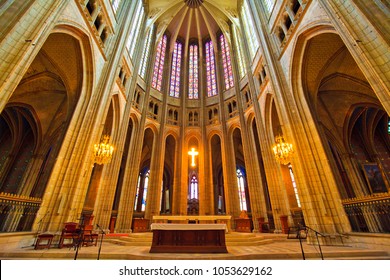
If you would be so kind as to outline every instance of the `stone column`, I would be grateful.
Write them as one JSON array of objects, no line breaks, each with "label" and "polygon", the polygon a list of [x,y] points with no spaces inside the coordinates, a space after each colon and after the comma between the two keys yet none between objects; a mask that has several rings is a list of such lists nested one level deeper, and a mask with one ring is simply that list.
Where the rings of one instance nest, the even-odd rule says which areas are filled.
[{"label": "stone column", "polygon": [[[127,101],[124,108],[122,120],[117,129],[112,138],[112,143],[115,148],[111,163],[105,166],[98,192],[94,209],[95,222],[105,229],[109,228],[119,173],[129,122],[130,114],[132,107],[132,103],[133,93],[136,87],[137,76],[138,76],[139,63],[137,63],[131,76],[130,84],[126,90]],[[124,174],[123,185],[116,223],[115,230],[119,228],[121,232],[129,232],[131,227],[131,218],[134,208],[135,189],[139,170],[126,168]],[[111,93],[111,89],[117,78],[122,60],[124,52],[127,52],[126,43],[130,32],[132,17],[127,15],[133,15],[136,7],[136,2],[129,3],[126,1],[117,15],[121,23],[117,25],[122,27],[120,34],[120,48],[112,48],[117,51],[116,62],[111,70],[115,69],[115,74],[110,73],[113,79],[109,92]],[[128,151],[129,154],[137,154],[136,151],[141,149],[143,133],[137,131],[138,127],[134,127]],[[137,166],[137,164],[131,162],[136,156],[132,157],[128,156],[126,166]],[[139,59],[142,51],[140,50],[134,54]],[[134,175],[133,180],[129,180],[130,172]],[[134,191],[134,195],[129,195],[130,191],[129,188]],[[124,214],[123,209],[130,212],[130,214]],[[127,199],[123,202],[122,196]],[[140,40],[139,46],[144,41]],[[138,136],[141,139],[133,139]],[[126,223],[122,224],[124,218]]]},{"label": "stone column", "polygon": [[[157,135],[155,135],[153,143],[152,154],[150,162],[150,175],[147,199],[148,203],[146,204],[145,217],[147,219],[151,219],[155,215],[159,215],[160,213],[161,189],[164,171],[164,166],[165,144],[166,144],[165,137],[165,125],[167,121],[167,114],[168,108],[167,108],[170,84],[169,79],[163,81],[162,92],[163,103],[160,109],[161,115],[160,113],[157,129]],[[167,76],[170,77],[172,62],[173,47],[171,50],[169,46],[175,46],[174,42],[171,41],[171,43],[167,45],[169,55],[165,56],[164,67],[164,73],[169,73],[164,75],[163,80]],[[171,36],[170,40],[172,40]]]},{"label": "stone column", "polygon": [[[298,93],[294,93],[289,87],[278,57],[273,49],[278,48],[271,39],[271,35],[268,30],[264,28],[267,21],[260,5],[257,1],[254,5],[258,11],[258,16],[255,21],[258,25],[259,30],[264,30],[260,33],[262,37],[261,43],[265,50],[264,55],[268,65],[270,81],[275,91],[275,102],[283,129],[284,134],[293,144],[296,148],[297,155],[291,160],[295,168],[296,179],[300,192],[301,202],[306,224],[320,232],[332,234],[342,233],[351,229],[340,201],[340,197],[337,191],[335,180],[330,165],[326,160],[326,154],[319,135],[315,126],[315,121],[308,111],[297,108],[297,103],[302,102],[296,99]],[[333,241],[323,239],[324,243]],[[304,156],[304,160],[300,158]]]},{"label": "stone column", "polygon": [[[248,125],[248,119],[244,117],[246,102],[242,99],[244,98],[240,88],[240,83],[238,65],[237,60],[233,59],[234,57],[238,57],[238,52],[235,51],[233,40],[230,45],[231,61],[234,75],[234,80],[239,118],[241,125],[241,130],[245,160],[245,166],[247,175],[246,178],[248,186],[251,208],[252,219],[254,227],[254,231],[258,232],[258,226],[257,219],[266,213],[266,206],[263,189],[262,182],[260,175],[261,174],[256,153],[256,148],[253,141],[253,134],[249,132],[251,129]],[[248,73],[248,81],[250,85],[249,88],[252,88],[254,93],[256,92],[252,75]],[[252,97],[256,98],[256,93]],[[258,104],[256,101],[252,103]]]},{"label": "stone column", "polygon": [[226,111],[223,92],[224,87],[223,84],[224,77],[223,76],[223,69],[221,72],[221,64],[218,54],[218,38],[213,37],[213,44],[216,68],[217,86],[220,110],[221,131],[222,129],[221,138],[221,147],[223,174],[226,214],[232,216],[232,228],[235,228],[234,218],[239,216],[240,212],[240,208],[238,194],[238,189],[236,171],[236,162],[234,152],[234,144],[231,135],[229,135],[226,115]]},{"label": "stone column", "polygon": [[[270,199],[272,207],[275,229],[277,232],[281,231],[281,225],[279,217],[281,215],[285,215],[289,213],[287,201],[287,195],[283,180],[280,166],[276,161],[272,152],[272,146],[273,140],[269,138],[269,132],[266,128],[263,118],[263,114],[261,113],[259,103],[257,102],[258,98],[258,94],[254,82],[252,75],[248,74],[249,87],[253,95],[253,107],[255,114],[260,145],[262,149],[262,154]],[[247,73],[251,73],[251,62],[249,48],[244,37],[243,36],[242,41],[244,44],[244,50],[247,68]],[[258,18],[256,15],[257,7],[252,7],[253,18]],[[260,214],[267,217],[266,209],[263,208],[263,214],[260,210]],[[264,53],[263,49],[264,47],[260,43],[260,51]],[[265,204],[263,195],[261,203]],[[259,43],[264,39],[259,38]],[[261,188],[266,187],[261,184],[260,183]],[[261,71],[261,76],[265,78]],[[258,36],[260,36],[258,32]]]}]

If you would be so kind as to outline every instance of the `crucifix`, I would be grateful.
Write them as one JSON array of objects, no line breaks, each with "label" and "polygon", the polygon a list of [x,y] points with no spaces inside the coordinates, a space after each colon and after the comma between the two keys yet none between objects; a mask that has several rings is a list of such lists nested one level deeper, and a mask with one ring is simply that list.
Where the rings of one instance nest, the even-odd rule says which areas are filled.
[{"label": "crucifix", "polygon": [[195,161],[195,156],[196,156],[200,153],[196,151],[195,152],[195,148],[192,148],[191,151],[188,152],[188,156],[189,154],[192,158],[191,162],[191,166],[195,167],[196,166]]}]

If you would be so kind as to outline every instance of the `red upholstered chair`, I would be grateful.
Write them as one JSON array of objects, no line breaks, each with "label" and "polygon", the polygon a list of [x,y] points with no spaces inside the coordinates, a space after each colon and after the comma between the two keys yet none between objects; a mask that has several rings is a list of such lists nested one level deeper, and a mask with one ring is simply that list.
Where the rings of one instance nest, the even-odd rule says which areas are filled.
[{"label": "red upholstered chair", "polygon": [[[78,227],[78,223],[72,222],[68,222],[64,224],[64,227],[62,231],[58,247],[60,248],[65,247],[70,247],[74,246],[74,245],[77,240],[79,236],[80,231]],[[63,242],[66,240],[70,240],[70,242]]]}]

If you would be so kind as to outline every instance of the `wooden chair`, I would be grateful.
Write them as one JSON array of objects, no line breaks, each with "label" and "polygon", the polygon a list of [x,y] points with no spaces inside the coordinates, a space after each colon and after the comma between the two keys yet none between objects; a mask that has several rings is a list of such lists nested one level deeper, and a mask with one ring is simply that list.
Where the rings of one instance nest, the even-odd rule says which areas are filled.
[{"label": "wooden chair", "polygon": [[45,249],[45,248],[49,249],[51,245],[54,235],[52,234],[39,234],[34,248],[35,250],[40,249]]},{"label": "wooden chair", "polygon": [[[80,231],[78,227],[78,223],[72,222],[68,222],[64,224],[64,228],[62,231],[58,247],[60,248],[65,247],[72,247],[76,244],[75,243],[79,237]],[[65,243],[64,240],[70,240],[70,242]]]},{"label": "wooden chair", "polygon": [[86,225],[84,226],[82,242],[82,246],[93,246],[91,245],[97,246],[98,236],[98,234],[97,233],[93,233],[93,225]]}]

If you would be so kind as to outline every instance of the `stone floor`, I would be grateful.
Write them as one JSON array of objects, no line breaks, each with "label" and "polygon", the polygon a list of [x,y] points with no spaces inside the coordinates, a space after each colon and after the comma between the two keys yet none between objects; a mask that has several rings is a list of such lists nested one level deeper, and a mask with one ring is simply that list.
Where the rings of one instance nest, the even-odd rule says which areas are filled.
[{"label": "stone floor", "polygon": [[[81,247],[77,250],[73,248],[65,248],[59,249],[54,245],[49,249],[44,249],[36,250],[31,246],[22,246],[16,247],[0,245],[0,259],[4,260],[21,259],[25,259],[66,260],[81,259],[94,260],[98,259],[105,260],[213,260],[257,260],[261,259],[268,260],[303,260],[303,255],[299,240],[288,240],[286,236],[280,236],[276,238],[272,235],[273,238],[271,242],[260,243],[254,246],[246,244],[242,245],[227,242],[228,253],[212,254],[186,254],[188,253],[174,254],[149,253],[150,245],[141,242],[135,243],[127,243],[119,242],[122,237],[109,237],[104,239],[102,243],[98,242],[97,246]],[[383,250],[354,247],[345,245],[346,246],[321,246],[322,255],[325,260],[345,259],[350,260],[377,260],[390,259],[389,252]],[[303,250],[305,259],[321,259],[321,253],[318,246],[310,245],[303,241]],[[267,235],[258,237],[264,240],[270,240]],[[150,235],[147,235],[146,239],[150,240]]]}]

